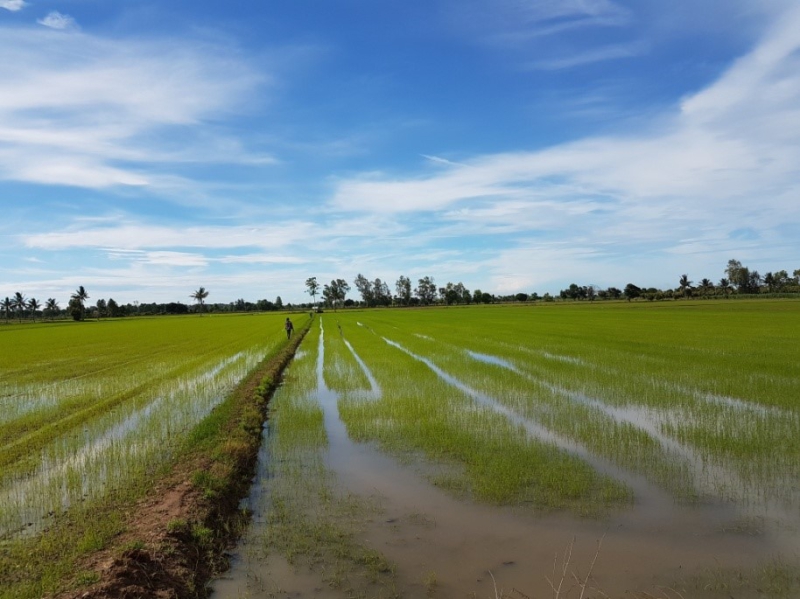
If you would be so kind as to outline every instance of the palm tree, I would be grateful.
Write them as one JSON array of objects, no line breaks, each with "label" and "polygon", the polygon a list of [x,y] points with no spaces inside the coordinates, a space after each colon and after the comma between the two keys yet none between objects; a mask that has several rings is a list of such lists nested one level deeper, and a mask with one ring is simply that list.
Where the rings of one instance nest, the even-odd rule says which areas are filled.
[{"label": "palm tree", "polygon": [[679,280],[679,286],[684,297],[688,297],[691,289],[691,282],[688,278],[688,274],[682,274]]},{"label": "palm tree", "polygon": [[85,312],[85,303],[89,298],[88,294],[82,285],[81,285],[71,297],[71,310],[72,315],[75,320],[83,320]]},{"label": "palm tree", "polygon": [[85,301],[89,299],[88,294],[83,286],[80,286],[72,296],[72,298],[78,301],[82,308],[84,307]]},{"label": "palm tree", "polygon": [[36,311],[38,311],[41,307],[41,305],[36,298],[32,298],[27,302],[27,306],[30,311],[34,322],[35,322]]},{"label": "palm tree", "polygon": [[210,292],[203,287],[201,287],[189,296],[198,302],[200,311],[202,314],[204,304],[204,300],[208,297],[209,293]]},{"label": "palm tree", "polygon": [[721,278],[718,284],[718,286],[725,296],[727,297],[730,290],[730,283],[728,279],[726,278]]},{"label": "palm tree", "polygon": [[705,278],[701,280],[700,285],[701,288],[704,296],[714,287],[713,283],[707,278]]},{"label": "palm tree", "polygon": [[45,304],[45,313],[49,314],[52,320],[52,316],[60,310],[57,300],[53,298],[49,298]]},{"label": "palm tree", "polygon": [[13,301],[9,297],[5,297],[5,299],[0,302],[0,308],[2,308],[4,312],[7,324],[8,324],[9,318],[14,306]]},{"label": "palm tree", "polygon": [[12,306],[17,312],[20,323],[21,322],[23,313],[27,306],[26,300],[24,296],[21,292],[16,292],[14,297],[12,300]]}]

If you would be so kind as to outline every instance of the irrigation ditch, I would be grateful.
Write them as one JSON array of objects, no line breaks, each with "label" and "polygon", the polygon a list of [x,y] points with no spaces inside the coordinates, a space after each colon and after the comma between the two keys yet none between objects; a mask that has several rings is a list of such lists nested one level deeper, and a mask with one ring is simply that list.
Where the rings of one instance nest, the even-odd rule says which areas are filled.
[{"label": "irrigation ditch", "polygon": [[82,557],[64,584],[68,589],[48,596],[54,599],[197,599],[209,596],[208,581],[229,567],[227,553],[249,521],[249,514],[241,508],[241,501],[250,491],[269,400],[281,382],[282,375],[310,327],[310,319],[297,328],[292,338],[274,354],[266,357],[193,432],[182,456],[145,497],[130,508],[124,515],[119,533],[97,550]]}]

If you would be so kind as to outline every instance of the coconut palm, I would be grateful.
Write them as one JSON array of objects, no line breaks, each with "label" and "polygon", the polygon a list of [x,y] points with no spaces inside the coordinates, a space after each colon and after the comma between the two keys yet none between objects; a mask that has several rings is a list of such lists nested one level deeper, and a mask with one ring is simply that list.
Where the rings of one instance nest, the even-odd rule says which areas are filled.
[{"label": "coconut palm", "polygon": [[691,286],[692,281],[689,280],[687,274],[682,274],[679,280],[679,286],[682,293],[686,298],[690,294]]},{"label": "coconut palm", "polygon": [[204,300],[209,296],[209,291],[204,288],[205,287],[201,287],[189,296],[198,302],[200,312],[203,312]]},{"label": "coconut palm", "polygon": [[89,298],[88,294],[83,286],[79,286],[79,287],[76,291],[71,297],[79,303],[82,308],[84,308],[85,303]]},{"label": "coconut palm", "polygon": [[51,319],[60,309],[57,300],[53,298],[49,298],[45,304],[45,312],[50,315]]},{"label": "coconut palm", "polygon": [[75,320],[83,320],[85,313],[85,303],[90,297],[83,286],[79,286],[75,293],[71,296],[70,307],[70,312]]},{"label": "coconut palm", "polygon": [[6,323],[8,323],[14,305],[12,300],[8,297],[5,297],[4,300],[0,301],[0,307],[3,311],[5,315]]},{"label": "coconut palm", "polygon": [[27,306],[27,302],[24,296],[21,292],[16,292],[12,300],[12,307],[17,313],[20,322],[21,322],[23,314]]},{"label": "coconut palm", "polygon": [[704,296],[708,294],[708,292],[714,288],[714,286],[712,282],[707,278],[703,278],[700,283],[700,287]]},{"label": "coconut palm", "polygon": [[27,307],[31,312],[32,319],[35,323],[36,312],[42,307],[36,298],[30,298],[27,303]]},{"label": "coconut palm", "polygon": [[719,289],[723,292],[723,294],[727,297],[731,288],[729,280],[726,278],[721,278],[718,284]]}]

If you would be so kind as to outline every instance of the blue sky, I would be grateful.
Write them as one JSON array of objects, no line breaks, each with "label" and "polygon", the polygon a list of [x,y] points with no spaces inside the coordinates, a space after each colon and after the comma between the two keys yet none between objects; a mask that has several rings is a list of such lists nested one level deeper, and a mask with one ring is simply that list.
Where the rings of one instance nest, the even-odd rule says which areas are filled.
[{"label": "blue sky", "polygon": [[282,297],[284,302],[306,302],[305,279],[379,277],[393,286],[397,278],[432,276],[441,287],[449,281],[496,293],[555,292],[569,285],[675,287],[681,274],[718,281],[731,257],[761,272],[800,268],[800,9],[795,0],[293,0],[289,2],[239,2],[119,0],[0,0],[0,296],[54,297],[64,306],[77,285],[85,286],[93,300],[191,302],[190,293],[202,285],[210,291],[209,302]]}]

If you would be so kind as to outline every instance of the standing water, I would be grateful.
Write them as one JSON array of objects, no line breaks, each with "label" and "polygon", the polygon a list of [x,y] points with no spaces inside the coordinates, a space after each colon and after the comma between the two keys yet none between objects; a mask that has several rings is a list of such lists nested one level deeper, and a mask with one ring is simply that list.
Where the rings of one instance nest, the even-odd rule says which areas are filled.
[{"label": "standing water", "polygon": [[[726,597],[730,595],[703,595],[703,588],[694,587],[688,596],[675,590],[697,573],[714,572],[718,565],[745,570],[766,557],[800,552],[795,531],[766,530],[725,504],[678,505],[654,494],[629,509],[600,520],[584,519],[566,514],[533,513],[529,510],[483,505],[455,497],[432,485],[416,468],[400,463],[369,444],[352,442],[339,411],[340,395],[325,383],[325,331],[320,320],[318,347],[297,360],[316,360],[306,372],[315,374],[310,394],[322,412],[327,447],[324,453],[325,467],[334,474],[336,493],[368,499],[379,510],[365,514],[357,535],[360,543],[379,552],[394,566],[391,593],[384,588],[354,595],[351,588],[331,583],[324,563],[313,566],[265,548],[267,518],[272,506],[270,456],[266,448],[272,430],[267,426],[257,474],[247,506],[254,512],[252,525],[237,549],[232,570],[214,585],[214,599],[254,597],[318,597],[322,599],[353,596],[444,597],[665,597]],[[346,345],[372,386],[369,396],[380,395],[380,387],[350,343]],[[473,393],[475,401],[492,406],[512,419],[520,419],[482,394]],[[284,396],[292,393],[290,368],[288,384],[277,392],[272,404],[280,411]],[[470,392],[469,387],[419,358],[450,384]],[[582,596],[580,583],[588,584]]]}]

